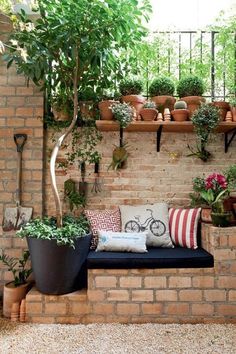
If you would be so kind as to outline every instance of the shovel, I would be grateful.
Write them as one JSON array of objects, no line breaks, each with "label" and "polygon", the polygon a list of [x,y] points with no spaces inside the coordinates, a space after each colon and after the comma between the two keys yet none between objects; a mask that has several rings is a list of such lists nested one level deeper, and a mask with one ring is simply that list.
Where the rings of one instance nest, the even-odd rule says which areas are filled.
[{"label": "shovel", "polygon": [[14,134],[14,140],[16,144],[17,150],[17,177],[16,200],[16,207],[8,207],[5,209],[3,221],[3,231],[18,230],[31,219],[33,210],[31,207],[21,207],[21,180],[22,154],[24,145],[27,139],[27,134]]}]

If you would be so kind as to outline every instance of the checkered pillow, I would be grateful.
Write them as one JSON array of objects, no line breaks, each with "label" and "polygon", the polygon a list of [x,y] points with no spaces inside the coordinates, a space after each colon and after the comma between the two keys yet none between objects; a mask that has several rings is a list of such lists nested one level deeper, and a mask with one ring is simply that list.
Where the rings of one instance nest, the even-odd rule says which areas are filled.
[{"label": "checkered pillow", "polygon": [[92,231],[91,249],[96,249],[98,241],[98,231],[107,231],[120,232],[121,230],[121,220],[119,208],[114,210],[102,210],[104,211],[96,210],[85,210],[85,215],[90,223],[91,233]]},{"label": "checkered pillow", "polygon": [[200,218],[201,208],[185,209],[179,209],[169,208],[169,225],[170,235],[174,244],[178,246],[194,249],[198,248],[197,241],[197,229],[198,223]]}]

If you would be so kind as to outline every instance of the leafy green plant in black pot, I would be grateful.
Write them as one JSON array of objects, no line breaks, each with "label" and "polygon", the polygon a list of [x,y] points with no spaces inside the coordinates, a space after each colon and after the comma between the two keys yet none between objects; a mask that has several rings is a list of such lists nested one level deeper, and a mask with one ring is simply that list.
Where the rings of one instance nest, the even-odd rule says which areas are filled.
[{"label": "leafy green plant in black pot", "polygon": [[213,106],[209,104],[204,104],[192,115],[192,121],[197,138],[197,143],[195,149],[188,145],[191,152],[188,156],[195,156],[199,158],[205,162],[211,157],[211,154],[206,148],[210,138],[215,129],[219,125],[220,117],[218,108]]},{"label": "leafy green plant in black pot", "polygon": [[199,108],[201,104],[205,102],[205,98],[202,97],[203,94],[205,90],[205,86],[203,81],[200,77],[192,75],[186,77],[184,77],[180,79],[177,85],[177,93],[181,100],[185,101],[187,104],[188,108],[190,112],[190,118],[194,112]]},{"label": "leafy green plant in black pot", "polygon": [[152,98],[152,99],[156,104],[158,111],[162,113],[163,114],[165,108],[169,108],[171,112],[174,108],[174,104],[176,100],[173,96],[174,95],[175,87],[173,80],[171,78],[162,76],[164,77],[159,77],[153,80],[149,88],[149,94]]}]

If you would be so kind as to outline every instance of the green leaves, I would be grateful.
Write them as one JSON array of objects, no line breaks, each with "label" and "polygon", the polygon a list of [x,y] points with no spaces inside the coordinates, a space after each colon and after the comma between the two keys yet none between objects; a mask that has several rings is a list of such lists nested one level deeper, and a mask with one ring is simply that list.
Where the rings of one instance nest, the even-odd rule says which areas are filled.
[{"label": "green leaves", "polygon": [[76,218],[71,216],[65,216],[63,219],[63,227],[57,229],[55,217],[54,219],[53,217],[49,218],[37,219],[32,220],[21,228],[21,230],[17,231],[17,236],[21,238],[28,237],[38,238],[39,239],[56,240],[58,245],[69,245],[74,248],[74,241],[76,238],[85,236],[89,231],[89,224],[86,218],[82,215]]},{"label": "green leaves", "polygon": [[2,255],[0,255],[0,261],[1,261],[8,267],[8,271],[11,271],[13,275],[14,279],[14,283],[15,287],[25,284],[27,279],[32,272],[32,268],[26,269],[25,268],[26,266],[30,256],[29,250],[25,250],[27,251],[24,251],[21,258],[19,258],[11,257],[7,255],[2,251]]}]

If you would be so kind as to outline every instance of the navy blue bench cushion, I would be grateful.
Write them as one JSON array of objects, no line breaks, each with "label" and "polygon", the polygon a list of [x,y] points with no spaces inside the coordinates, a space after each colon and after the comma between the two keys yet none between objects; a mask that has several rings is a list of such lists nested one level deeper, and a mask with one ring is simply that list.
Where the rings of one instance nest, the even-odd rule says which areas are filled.
[{"label": "navy blue bench cushion", "polygon": [[149,248],[148,253],[137,253],[115,252],[100,252],[90,251],[87,258],[87,267],[90,269],[120,269],[143,268],[147,268],[151,269],[158,268],[197,268],[214,267],[214,259],[212,255],[203,249],[201,248],[194,250],[186,248],[176,247],[174,248]]}]

